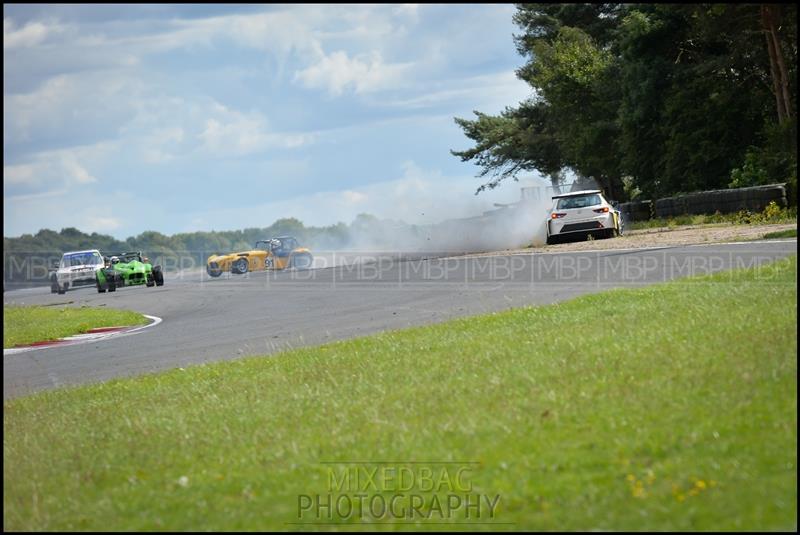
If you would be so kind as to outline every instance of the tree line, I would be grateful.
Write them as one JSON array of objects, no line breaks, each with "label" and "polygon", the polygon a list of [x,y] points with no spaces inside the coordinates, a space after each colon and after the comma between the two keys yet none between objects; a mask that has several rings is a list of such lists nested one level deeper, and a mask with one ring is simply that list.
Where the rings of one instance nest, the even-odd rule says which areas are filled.
[{"label": "tree line", "polygon": [[475,119],[454,118],[474,147],[451,151],[456,157],[480,166],[479,177],[486,179],[476,193],[495,186],[523,171],[538,171],[558,185],[569,170],[581,178],[592,178],[614,199],[656,198],[692,191],[788,182],[793,199],[797,180],[797,4],[518,4],[513,20],[522,32],[513,36],[518,52],[526,59],[516,74],[531,87],[531,98],[494,116],[474,110]]},{"label": "tree line", "polygon": [[167,235],[154,231],[147,231],[123,240],[95,232],[86,233],[72,227],[63,229],[59,232],[44,228],[35,234],[24,234],[18,237],[4,237],[4,253],[39,253],[52,254],[85,249],[97,249],[105,253],[140,251],[154,257],[160,255],[195,255],[200,262],[206,261],[203,255],[251,249],[257,240],[286,235],[294,236],[304,245],[335,248],[346,246],[354,229],[359,228],[372,221],[374,216],[362,214],[350,225],[340,223],[324,227],[307,227],[296,218],[279,219],[268,227],[228,231],[191,232]]},{"label": "tree line", "polygon": [[307,226],[297,218],[281,218],[268,227],[225,231],[200,231],[168,235],[150,230],[121,240],[105,234],[83,232],[74,227],[64,228],[58,232],[48,229],[42,229],[34,234],[24,234],[18,237],[4,237],[3,251],[6,255],[15,253],[59,255],[64,252],[91,249],[97,249],[107,254],[135,251],[141,251],[149,256],[195,256],[201,263],[205,263],[206,255],[247,250],[251,249],[256,241],[282,236],[294,236],[304,246],[320,250],[338,250],[384,242],[386,237],[402,229],[407,233],[415,231],[419,227],[388,219],[380,219],[373,215],[361,213],[349,225],[342,222],[327,226]]}]

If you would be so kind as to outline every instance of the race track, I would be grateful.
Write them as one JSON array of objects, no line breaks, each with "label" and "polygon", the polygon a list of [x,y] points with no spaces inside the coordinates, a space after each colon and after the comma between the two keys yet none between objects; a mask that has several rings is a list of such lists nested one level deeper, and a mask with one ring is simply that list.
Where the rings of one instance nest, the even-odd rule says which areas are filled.
[{"label": "race track", "polygon": [[756,267],[797,252],[796,240],[630,250],[429,258],[418,255],[366,255],[344,266],[294,272],[264,272],[210,279],[203,273],[176,278],[168,274],[163,288],[133,287],[99,295],[94,288],[75,289],[64,295],[51,294],[48,287],[5,292],[4,304],[84,304],[134,310],[161,318],[163,323],[134,335],[79,345],[49,348],[4,356],[4,399],[45,389],[92,382],[244,356],[268,354],[295,347],[313,345],[393,329],[439,322],[452,318],[535,304],[545,304],[615,287],[633,287],[740,267]]}]

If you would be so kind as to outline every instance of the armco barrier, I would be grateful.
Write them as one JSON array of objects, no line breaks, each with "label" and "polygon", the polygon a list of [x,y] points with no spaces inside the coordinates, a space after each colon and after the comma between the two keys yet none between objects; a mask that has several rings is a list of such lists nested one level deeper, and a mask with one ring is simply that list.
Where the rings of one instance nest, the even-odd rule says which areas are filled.
[{"label": "armco barrier", "polygon": [[655,216],[661,218],[675,217],[681,215],[712,214],[716,212],[725,213],[733,213],[741,210],[762,211],[772,201],[782,207],[787,206],[787,200],[785,184],[768,185],[734,189],[706,191],[659,199],[655,201]]}]

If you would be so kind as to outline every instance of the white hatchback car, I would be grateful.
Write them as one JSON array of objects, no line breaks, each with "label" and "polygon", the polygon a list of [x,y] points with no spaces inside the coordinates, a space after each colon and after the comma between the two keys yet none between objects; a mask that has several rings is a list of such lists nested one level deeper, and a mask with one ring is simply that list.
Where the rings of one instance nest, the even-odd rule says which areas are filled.
[{"label": "white hatchback car", "polygon": [[96,285],[96,271],[100,269],[104,266],[104,261],[102,256],[98,250],[85,250],[64,253],[57,269],[51,276],[51,292],[62,294],[66,292],[69,288],[73,288],[81,286],[92,286]]},{"label": "white hatchback car", "polygon": [[584,190],[552,196],[554,203],[547,222],[547,244],[556,243],[559,237],[582,235],[586,236],[590,235],[609,238],[623,234],[624,225],[621,213],[604,198],[601,190]]}]

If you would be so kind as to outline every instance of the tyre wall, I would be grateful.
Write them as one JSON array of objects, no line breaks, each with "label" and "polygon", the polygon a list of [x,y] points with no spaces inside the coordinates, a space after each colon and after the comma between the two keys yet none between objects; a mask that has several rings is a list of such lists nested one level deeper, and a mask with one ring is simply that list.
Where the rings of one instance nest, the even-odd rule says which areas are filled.
[{"label": "tyre wall", "polygon": [[747,210],[754,212],[761,212],[772,201],[782,207],[786,207],[788,202],[785,184],[768,185],[743,188],[706,191],[692,193],[659,199],[654,202],[650,201],[640,201],[620,204],[619,207],[628,221],[640,221],[649,219],[653,217],[666,218],[685,215],[713,214],[717,212],[724,214]]}]

